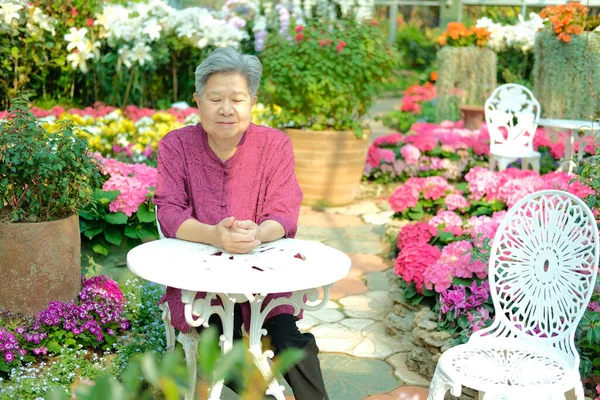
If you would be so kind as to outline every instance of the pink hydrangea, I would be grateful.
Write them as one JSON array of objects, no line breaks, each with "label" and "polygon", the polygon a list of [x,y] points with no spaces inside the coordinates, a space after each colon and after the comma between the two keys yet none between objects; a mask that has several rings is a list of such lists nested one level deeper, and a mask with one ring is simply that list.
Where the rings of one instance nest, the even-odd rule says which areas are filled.
[{"label": "pink hydrangea", "polygon": [[380,148],[373,145],[370,145],[367,157],[367,162],[371,167],[375,168],[379,166],[382,160],[388,163],[393,163],[395,159],[395,154],[392,150]]},{"label": "pink hydrangea", "polygon": [[400,252],[395,262],[394,271],[397,275],[403,278],[403,280],[409,283],[415,283],[417,290],[422,293],[424,281],[423,274],[425,270],[439,259],[441,253],[437,247],[421,243],[413,243],[404,247]]},{"label": "pink hydrangea", "polygon": [[487,266],[478,260],[472,260],[471,251],[473,247],[470,241],[463,240],[461,241],[453,242],[444,247],[441,253],[441,256],[437,263],[445,264],[452,274],[454,276],[462,278],[472,278],[474,274],[479,278],[482,279],[487,276]]},{"label": "pink hydrangea", "polygon": [[426,288],[430,290],[434,290],[439,293],[441,293],[445,291],[451,286],[453,277],[450,264],[442,263],[441,264],[439,260],[428,267],[427,267],[423,274],[424,284]]},{"label": "pink hydrangea", "polygon": [[423,193],[423,197],[426,199],[437,200],[444,196],[447,191],[453,189],[446,179],[440,176],[426,177],[424,183],[422,187]]},{"label": "pink hydrangea", "polygon": [[382,145],[396,145],[403,142],[404,141],[404,137],[402,134],[398,133],[394,133],[389,135],[377,137],[372,143],[372,146],[378,147]]},{"label": "pink hydrangea", "polygon": [[507,180],[498,190],[498,198],[510,207],[515,204],[521,199],[526,196],[539,190],[543,185],[543,180],[538,176],[531,176],[533,177],[511,179]]},{"label": "pink hydrangea", "polygon": [[402,156],[403,156],[407,164],[412,165],[416,165],[419,163],[419,159],[421,155],[421,151],[416,147],[413,145],[409,143],[402,147],[400,151]]},{"label": "pink hydrangea", "polygon": [[470,207],[470,203],[467,200],[462,194],[458,193],[454,193],[445,197],[444,201],[446,206],[449,211],[461,210],[465,210]]},{"label": "pink hydrangea", "polygon": [[437,230],[433,227],[426,223],[422,222],[418,222],[414,224],[405,225],[401,230],[398,236],[397,243],[398,248],[401,249],[413,243],[424,244],[428,243],[431,238],[437,235]]},{"label": "pink hydrangea", "polygon": [[122,212],[129,216],[136,212],[140,204],[146,201],[149,190],[138,179],[128,176],[114,175],[105,182],[102,189],[106,191],[120,190],[120,193],[115,200],[110,203],[109,208],[110,212]]},{"label": "pink hydrangea", "polygon": [[452,211],[446,211],[440,210],[437,215],[432,218],[429,222],[429,224],[437,229],[439,226],[444,225],[442,229],[443,231],[452,233],[456,236],[462,235],[462,218]]},{"label": "pink hydrangea", "polygon": [[435,137],[429,136],[424,136],[416,134],[417,135],[410,135],[405,138],[405,142],[410,143],[417,147],[421,152],[430,151],[434,149],[438,145],[438,141]]},{"label": "pink hydrangea", "polygon": [[419,191],[412,188],[402,186],[395,190],[388,200],[391,207],[394,212],[402,212],[409,208],[416,207],[418,203],[419,197]]},{"label": "pink hydrangea", "polygon": [[469,198],[473,200],[480,200],[488,195],[492,198],[496,198],[499,186],[503,183],[501,180],[502,176],[499,176],[497,173],[481,167],[472,167],[465,176],[465,180],[469,183],[468,187],[471,194],[470,194]]},{"label": "pink hydrangea", "polygon": [[400,186],[393,192],[388,201],[391,207],[394,212],[402,212],[409,208],[417,206],[419,199],[420,190],[419,185],[414,182],[416,181],[411,181],[412,177],[404,184]]}]

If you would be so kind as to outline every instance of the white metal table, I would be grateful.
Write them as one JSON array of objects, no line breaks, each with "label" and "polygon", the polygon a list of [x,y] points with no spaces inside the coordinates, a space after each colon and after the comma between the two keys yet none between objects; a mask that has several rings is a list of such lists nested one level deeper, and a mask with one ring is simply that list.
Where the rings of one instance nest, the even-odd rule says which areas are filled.
[{"label": "white metal table", "polygon": [[[565,162],[561,163],[560,170],[564,171],[566,169],[568,173],[572,173],[574,167],[576,167],[583,156],[583,151],[584,145],[583,138],[585,134],[580,136],[579,131],[588,132],[597,132],[600,128],[600,124],[597,122],[589,120],[552,119],[540,118],[537,122],[538,126],[542,126],[548,128],[561,129],[566,131],[567,135],[567,139],[565,145]],[[577,140],[579,147],[576,160],[574,160],[575,141]]]},{"label": "white metal table", "polygon": [[[329,298],[329,287],[349,273],[351,262],[349,257],[340,251],[318,242],[294,239],[283,239],[261,245],[250,254],[230,254],[213,246],[174,239],[164,239],[143,244],[131,250],[127,256],[127,267],[135,274],[149,281],[181,289],[186,321],[191,327],[206,326],[211,315],[216,314],[220,316],[223,324],[223,334],[220,339],[222,352],[226,353],[232,348],[234,307],[236,303],[249,302],[251,313],[249,337],[249,350],[253,356],[255,364],[269,383],[266,394],[275,396],[279,400],[284,400],[284,386],[280,385],[273,376],[267,359],[274,357],[273,351],[262,351],[261,336],[267,333],[262,327],[267,314],[277,306],[292,305],[297,315],[301,310],[317,310],[326,304]],[[182,341],[188,363],[190,386],[186,398],[193,399],[196,376],[195,358],[190,362],[197,349],[196,329],[191,329],[192,335]],[[209,400],[220,399],[223,384],[223,380],[212,383]],[[268,294],[292,292],[291,298],[282,297],[271,300],[262,310],[263,302]],[[195,299],[197,292],[206,292],[207,296],[202,299]],[[319,303],[318,287],[324,290],[323,298]],[[221,299],[222,305],[210,305],[214,299]]]}]

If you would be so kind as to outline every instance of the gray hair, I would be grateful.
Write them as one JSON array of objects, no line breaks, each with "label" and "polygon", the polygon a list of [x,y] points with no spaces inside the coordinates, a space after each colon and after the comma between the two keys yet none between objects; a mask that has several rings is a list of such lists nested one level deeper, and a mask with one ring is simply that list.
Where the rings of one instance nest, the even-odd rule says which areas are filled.
[{"label": "gray hair", "polygon": [[262,65],[259,59],[255,56],[243,54],[233,48],[217,48],[208,57],[207,56],[195,70],[195,84],[197,95],[202,96],[207,81],[212,75],[220,73],[237,73],[246,78],[251,97],[256,96],[260,83],[262,72]]}]

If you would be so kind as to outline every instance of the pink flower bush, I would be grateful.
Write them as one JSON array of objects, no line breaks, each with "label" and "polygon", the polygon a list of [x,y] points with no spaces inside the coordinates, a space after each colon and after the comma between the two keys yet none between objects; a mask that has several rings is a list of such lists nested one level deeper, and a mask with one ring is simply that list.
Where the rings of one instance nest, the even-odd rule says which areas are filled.
[{"label": "pink flower bush", "polygon": [[412,165],[416,165],[419,163],[419,159],[421,156],[421,152],[418,148],[413,145],[409,143],[410,144],[407,144],[401,148],[401,154],[404,158],[407,164]]},{"label": "pink flower bush", "polygon": [[437,229],[426,223],[418,222],[414,224],[405,225],[401,230],[398,236],[397,243],[397,247],[401,249],[411,244],[417,243],[418,244],[427,244],[431,238],[437,235]]},{"label": "pink flower bush", "polygon": [[438,227],[447,232],[451,232],[453,235],[458,236],[462,234],[462,218],[452,211],[446,211],[440,210],[437,215],[432,218],[429,222],[429,224],[437,229]]},{"label": "pink flower bush", "polygon": [[446,194],[454,191],[454,187],[449,184],[445,178],[437,176],[422,178],[413,177],[409,179],[395,190],[389,198],[389,202],[394,212],[402,212],[409,208],[416,207],[419,201],[419,198],[422,193],[424,199],[433,200],[437,200],[441,198]]},{"label": "pink flower bush", "polygon": [[439,259],[441,254],[439,248],[423,243],[412,243],[402,248],[395,262],[394,271],[398,276],[402,277],[405,282],[411,283],[415,283],[417,290],[422,293],[424,281],[423,274],[426,269],[432,264]]},{"label": "pink flower bush", "polygon": [[156,185],[157,177],[157,169],[143,164],[128,164],[111,159],[104,158],[98,154],[94,154],[101,164],[103,174],[109,175],[109,179],[104,183],[102,189],[108,191],[119,190],[120,193],[116,199],[110,203],[109,208],[111,212],[122,212],[129,216],[136,212],[140,204],[144,203],[152,193],[150,189]]},{"label": "pink flower bush", "polygon": [[449,211],[462,210],[468,209],[470,206],[470,204],[461,193],[452,193],[445,197],[444,202],[446,206]]}]

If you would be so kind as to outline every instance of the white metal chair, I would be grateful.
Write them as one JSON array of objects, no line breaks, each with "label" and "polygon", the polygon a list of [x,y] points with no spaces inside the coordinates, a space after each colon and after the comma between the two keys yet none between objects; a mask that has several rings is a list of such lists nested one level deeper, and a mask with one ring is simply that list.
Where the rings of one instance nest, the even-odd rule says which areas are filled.
[{"label": "white metal chair", "polygon": [[495,311],[495,319],[490,327],[474,333],[467,344],[454,347],[442,354],[430,386],[428,400],[442,400],[448,388],[454,396],[460,396],[463,385],[479,391],[482,399],[565,399],[565,393],[574,388],[578,400],[585,399],[578,369],[580,360],[574,344],[575,331],[593,292],[598,266],[599,244],[598,231],[593,214],[582,200],[566,192],[550,190],[534,193],[522,199],[510,209],[498,229],[493,241],[489,266],[489,283]]},{"label": "white metal chair", "polygon": [[533,149],[533,141],[541,111],[541,107],[531,91],[525,87],[517,84],[504,84],[495,89],[485,103],[485,117],[490,137],[490,155],[489,168],[493,171],[496,167],[501,171],[506,169],[509,164],[521,158],[522,169],[526,169],[530,166],[538,172],[540,168],[540,153]]}]

